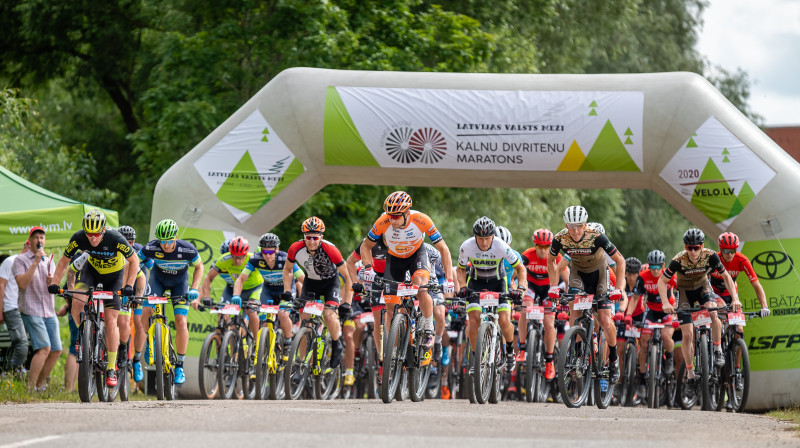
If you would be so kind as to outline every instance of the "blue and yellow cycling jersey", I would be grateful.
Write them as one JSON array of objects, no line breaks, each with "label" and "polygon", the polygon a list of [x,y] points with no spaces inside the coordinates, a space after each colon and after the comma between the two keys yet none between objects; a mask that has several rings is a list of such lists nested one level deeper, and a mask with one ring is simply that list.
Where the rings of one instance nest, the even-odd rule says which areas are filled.
[{"label": "blue and yellow cycling jersey", "polygon": [[177,276],[185,274],[188,270],[189,263],[195,266],[201,263],[201,259],[197,250],[192,244],[183,240],[176,240],[174,250],[171,252],[164,251],[160,244],[159,240],[154,240],[149,242],[139,250],[138,255],[141,262],[149,267],[153,267],[153,272],[156,273],[171,276]]},{"label": "blue and yellow cycling jersey", "polygon": [[[283,251],[279,251],[276,255],[274,267],[271,268],[261,253],[256,253],[248,261],[241,274],[249,276],[253,272],[258,271],[263,279],[264,285],[272,289],[283,288],[283,273],[284,267],[287,262],[287,253]],[[302,271],[295,263],[292,270],[295,280],[302,275]]]}]

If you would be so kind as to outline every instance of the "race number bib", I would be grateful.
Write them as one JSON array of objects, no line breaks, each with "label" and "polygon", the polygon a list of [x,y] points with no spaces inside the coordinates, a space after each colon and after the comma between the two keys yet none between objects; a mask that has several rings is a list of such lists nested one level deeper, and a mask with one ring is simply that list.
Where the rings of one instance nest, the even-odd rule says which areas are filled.
[{"label": "race number bib", "polygon": [[704,311],[692,312],[692,320],[695,326],[705,326],[711,324],[711,319],[708,310],[702,310]]},{"label": "race number bib", "polygon": [[731,325],[745,326],[746,325],[746,321],[745,317],[743,313],[728,313],[728,323]]},{"label": "race number bib", "polygon": [[633,325],[626,325],[625,335],[626,337],[639,338],[641,334],[640,329],[637,327]]},{"label": "race number bib", "polygon": [[240,309],[239,306],[235,305],[226,305],[222,308],[217,310],[211,310],[210,313],[213,314],[234,315],[238,314]]},{"label": "race number bib", "polygon": [[93,298],[97,300],[112,300],[114,297],[113,293],[109,291],[95,291],[93,295]]},{"label": "race number bib", "polygon": [[274,315],[278,313],[279,309],[279,305],[261,305],[260,310],[261,313],[270,314]]},{"label": "race number bib", "polygon": [[148,297],[147,302],[148,300],[148,304],[153,305],[163,304],[167,304],[169,300],[166,298],[162,297],[158,297],[152,296],[154,297]]},{"label": "race number bib", "polygon": [[303,311],[305,313],[316,316],[321,316],[324,308],[324,304],[320,302],[312,302],[310,301],[305,304]]},{"label": "race number bib", "polygon": [[360,317],[360,321],[363,323],[373,323],[374,321],[374,315],[371,313],[363,313]]},{"label": "race number bib", "polygon": [[499,306],[499,293],[495,292],[484,291],[480,293],[479,299],[481,307],[495,307]]},{"label": "race number bib", "polygon": [[580,295],[574,297],[574,310],[586,310],[592,308],[593,299],[593,295]]},{"label": "race number bib", "polygon": [[400,283],[397,288],[397,296],[402,297],[416,296],[419,288],[415,285],[408,285]]},{"label": "race number bib", "polygon": [[544,306],[527,306],[527,318],[531,320],[538,321],[542,321],[544,317]]}]

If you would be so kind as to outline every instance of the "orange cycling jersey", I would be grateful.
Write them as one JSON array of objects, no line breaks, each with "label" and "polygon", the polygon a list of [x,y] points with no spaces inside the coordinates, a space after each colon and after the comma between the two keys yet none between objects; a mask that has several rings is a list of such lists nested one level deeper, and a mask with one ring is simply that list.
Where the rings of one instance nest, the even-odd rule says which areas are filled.
[{"label": "orange cycling jersey", "polygon": [[385,213],[380,216],[371,229],[368,234],[368,238],[374,242],[378,242],[382,235],[390,255],[400,258],[407,258],[414,254],[420,247],[424,240],[426,233],[434,245],[443,239],[441,235],[432,221],[426,214],[411,210],[404,227],[395,230],[391,225],[391,217]]}]

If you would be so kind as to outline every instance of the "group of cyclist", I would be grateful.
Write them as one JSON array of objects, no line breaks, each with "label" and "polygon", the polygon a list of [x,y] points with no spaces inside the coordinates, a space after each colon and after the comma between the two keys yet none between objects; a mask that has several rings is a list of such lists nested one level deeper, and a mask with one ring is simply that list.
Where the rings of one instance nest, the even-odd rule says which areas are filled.
[{"label": "group of cyclist", "polygon": [[[624,336],[617,333],[615,322],[656,322],[666,324],[660,331],[664,342],[665,374],[673,374],[674,347],[679,345],[690,383],[694,380],[692,315],[682,309],[697,306],[711,308],[726,306],[737,312],[741,307],[734,279],[744,270],[762,304],[761,317],[769,315],[765,294],[746,256],[737,251],[740,239],[729,231],[719,237],[720,254],[705,246],[705,235],[698,229],[688,229],[683,236],[685,248],[669,261],[658,248],[648,253],[645,267],[636,257],[625,258],[608,238],[602,225],[588,221],[589,215],[583,206],[568,206],[563,215],[565,227],[556,233],[544,228],[533,231],[531,247],[520,253],[511,248],[511,232],[484,215],[473,224],[473,235],[460,245],[455,267],[447,244],[429,215],[413,210],[410,194],[396,190],[385,199],[381,215],[346,260],[335,245],[324,239],[325,225],[319,217],[310,217],[301,224],[302,237],[282,252],[279,236],[269,232],[260,237],[257,251],[251,251],[248,240],[241,235],[226,241],[208,273],[194,245],[178,238],[179,228],[173,219],[163,219],[155,228],[155,239],[142,246],[137,242],[133,227],[108,228],[102,211],[93,210],[84,215],[83,228],[72,236],[53,277],[60,282],[69,265],[77,291],[99,286],[120,293],[104,303],[108,365],[106,385],[117,386],[117,369],[127,367],[131,309],[126,297],[170,294],[175,314],[176,385],[185,382],[184,360],[189,339],[187,323],[188,308],[211,307],[211,283],[218,275],[227,283],[219,302],[240,306],[244,303],[279,304],[278,320],[284,336],[285,354],[292,342],[293,323],[291,313],[311,297],[325,302],[323,320],[332,339],[331,369],[344,362],[344,386],[352,386],[355,350],[365,326],[355,317],[371,311],[375,324],[374,340],[378,355],[382,353],[382,339],[393,314],[383,301],[384,281],[414,285],[421,315],[416,324],[424,336],[421,343],[437,365],[447,364],[450,353],[442,348],[449,319],[447,305],[455,296],[465,301],[465,333],[470,349],[474,351],[483,309],[475,292],[488,291],[502,293],[497,311],[509,373],[526,360],[526,313],[511,313],[515,305],[543,307],[544,377],[550,382],[557,374],[553,359],[557,341],[556,315],[566,293],[593,294],[597,323],[607,337],[609,382],[618,383]],[[147,339],[143,324],[153,311],[146,303],[132,312],[135,329],[133,368],[135,382],[143,379],[141,358]],[[723,323],[711,312],[713,345],[719,350]],[[249,330],[256,335],[260,325],[258,312],[248,311]],[[80,322],[82,306],[72,306],[73,320]],[[571,309],[569,320],[571,325],[582,311]],[[639,352],[640,375],[644,375],[644,352]],[[673,335],[673,315],[681,325]],[[61,292],[59,285],[49,285],[50,293]],[[188,277],[189,265],[194,267],[191,283]],[[644,345],[650,335],[642,334]],[[86,301],[79,293],[74,299]],[[440,287],[429,291],[431,283]]]}]

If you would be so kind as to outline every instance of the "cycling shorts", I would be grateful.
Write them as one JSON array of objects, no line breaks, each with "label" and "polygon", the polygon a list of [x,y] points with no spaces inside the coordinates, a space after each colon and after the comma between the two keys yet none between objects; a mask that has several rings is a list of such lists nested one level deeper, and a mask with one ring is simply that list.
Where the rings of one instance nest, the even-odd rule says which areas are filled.
[{"label": "cycling shorts", "polygon": [[[661,323],[665,324],[665,328],[671,328],[672,319],[673,319],[671,314],[667,314],[662,311],[660,311],[649,309],[646,313],[642,313],[646,316],[646,321],[653,323]],[[641,334],[650,334],[654,331],[650,329],[643,329]]]},{"label": "cycling shorts", "polygon": [[678,289],[677,314],[680,325],[691,324],[692,322],[691,312],[682,311],[681,308],[688,308],[703,307],[709,302],[715,302],[715,295],[710,285],[706,284],[699,288],[692,290],[680,288]]},{"label": "cycling shorts", "polygon": [[396,257],[390,254],[387,254],[384,278],[398,282],[410,282],[414,276],[424,276],[426,283],[430,280],[430,274],[429,259],[425,248],[418,250],[408,258],[402,258]]},{"label": "cycling shorts", "polygon": [[[529,295],[534,295],[534,305],[545,306],[545,314],[551,315],[555,313],[553,305],[556,304],[549,299],[548,293],[549,289],[549,285],[536,285],[528,282],[528,287]],[[527,296],[523,298],[523,304],[530,299]]]},{"label": "cycling shorts", "polygon": [[573,268],[570,273],[568,288],[583,291],[588,294],[592,294],[600,296],[606,296],[609,288],[608,273],[608,269],[604,267],[605,268],[590,272],[581,272]]},{"label": "cycling shorts", "polygon": [[[467,282],[467,288],[474,292],[487,291],[502,293],[505,293],[507,284],[505,278],[482,280],[469,278]],[[482,311],[482,308],[480,304],[480,299],[477,294],[471,294],[468,300],[466,310],[468,313],[474,311]],[[499,301],[498,311],[510,311],[511,306],[507,298],[500,298]]]},{"label": "cycling shorts", "polygon": [[326,305],[333,306],[338,306],[341,300],[340,295],[340,289],[339,280],[338,276],[333,278],[324,280],[317,280],[308,278],[304,281],[302,290],[299,299],[303,301],[307,301],[313,297],[313,300],[323,300]]},{"label": "cycling shorts", "polygon": [[[122,289],[124,279],[123,274],[123,270],[102,274],[96,271],[94,267],[89,263],[85,263],[80,273],[80,281],[75,286],[75,290],[87,290],[91,287],[103,286],[97,290],[117,292]],[[115,295],[114,298],[103,301],[104,308],[120,311],[121,307],[121,298]]]}]

